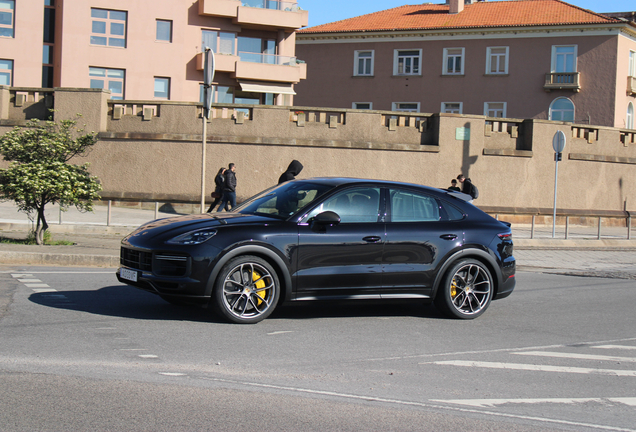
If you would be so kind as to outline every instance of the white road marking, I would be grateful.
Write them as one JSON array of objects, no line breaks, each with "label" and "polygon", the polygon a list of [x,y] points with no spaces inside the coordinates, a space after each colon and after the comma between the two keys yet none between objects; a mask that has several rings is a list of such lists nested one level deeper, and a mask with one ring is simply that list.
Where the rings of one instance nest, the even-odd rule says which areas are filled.
[{"label": "white road marking", "polygon": [[522,355],[537,356],[559,358],[579,359],[584,360],[616,361],[621,362],[636,362],[636,358],[625,357],[597,355],[574,353],[551,352],[537,351],[529,351],[527,352],[514,352],[511,354]]},{"label": "white road marking", "polygon": [[28,279],[23,279],[21,278],[17,281],[24,283],[40,283],[43,282],[39,279],[30,278]]},{"label": "white road marking", "polygon": [[607,349],[615,349],[632,350],[636,350],[636,346],[618,345],[600,345],[598,346],[593,346],[590,348]]},{"label": "white road marking", "polygon": [[25,286],[29,288],[46,288],[51,287],[47,284],[43,283],[26,283]]},{"label": "white road marking", "polygon": [[188,374],[183,373],[165,372],[159,372],[160,375],[171,376],[185,376]]},{"label": "white road marking", "polygon": [[418,364],[426,364],[447,365],[465,367],[478,367],[495,369],[522,370],[548,372],[571,373],[615,376],[636,377],[636,371],[628,370],[620,370],[600,369],[573,367],[567,367],[544,365],[523,364],[495,362],[465,361],[439,361],[437,362],[426,362]]},{"label": "white road marking", "polygon": [[139,348],[135,349],[117,349],[120,351],[145,351],[148,349],[144,349]]},{"label": "white road marking", "polygon": [[273,332],[267,333],[267,335],[275,335],[289,333],[293,333],[293,331],[277,331]]},{"label": "white road marking", "polygon": [[57,290],[52,288],[35,288],[32,290],[36,293],[44,293],[53,292],[57,292]]},{"label": "white road marking", "polygon": [[627,398],[625,397],[617,398],[557,398],[513,399],[458,399],[450,400],[432,399],[431,401],[435,402],[456,404],[484,408],[491,408],[499,405],[512,404],[543,404],[547,403],[566,404],[578,404],[592,402],[603,404],[610,402],[632,406],[636,406],[636,397]]},{"label": "white road marking", "polygon": [[19,279],[20,278],[24,278],[33,277],[33,275],[31,274],[12,274],[12,277],[15,278]]},{"label": "white road marking", "polygon": [[158,356],[157,355],[147,354],[142,354],[137,356],[143,358],[149,358],[147,359],[154,358],[158,358]]}]

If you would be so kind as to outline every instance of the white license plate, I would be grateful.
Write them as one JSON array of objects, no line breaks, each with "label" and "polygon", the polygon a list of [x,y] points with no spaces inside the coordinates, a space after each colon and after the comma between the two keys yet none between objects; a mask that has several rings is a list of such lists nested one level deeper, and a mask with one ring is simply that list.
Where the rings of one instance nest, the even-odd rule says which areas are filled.
[{"label": "white license plate", "polygon": [[121,268],[120,271],[120,277],[127,280],[135,282],[139,281],[138,280],[138,272],[136,271],[123,268]]}]

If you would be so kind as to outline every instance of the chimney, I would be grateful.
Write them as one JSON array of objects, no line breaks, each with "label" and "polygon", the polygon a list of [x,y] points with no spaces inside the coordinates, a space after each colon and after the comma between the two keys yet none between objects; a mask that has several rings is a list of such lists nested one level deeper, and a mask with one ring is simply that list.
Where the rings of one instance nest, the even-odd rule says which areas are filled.
[{"label": "chimney", "polygon": [[452,14],[456,14],[461,12],[464,8],[464,0],[449,0],[449,13]]}]

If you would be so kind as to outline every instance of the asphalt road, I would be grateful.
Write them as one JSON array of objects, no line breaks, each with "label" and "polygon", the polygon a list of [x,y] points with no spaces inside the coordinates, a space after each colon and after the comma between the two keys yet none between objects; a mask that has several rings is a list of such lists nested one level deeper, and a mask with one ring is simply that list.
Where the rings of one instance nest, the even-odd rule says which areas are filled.
[{"label": "asphalt road", "polygon": [[10,431],[204,430],[349,431],[459,431],[636,430],[636,286],[633,280],[519,272],[516,290],[509,298],[493,302],[488,312],[474,321],[447,320],[432,307],[413,303],[325,303],[283,307],[257,326],[225,325],[207,310],[173,306],[150,294],[117,283],[113,269],[21,267],[0,267],[0,429]]}]

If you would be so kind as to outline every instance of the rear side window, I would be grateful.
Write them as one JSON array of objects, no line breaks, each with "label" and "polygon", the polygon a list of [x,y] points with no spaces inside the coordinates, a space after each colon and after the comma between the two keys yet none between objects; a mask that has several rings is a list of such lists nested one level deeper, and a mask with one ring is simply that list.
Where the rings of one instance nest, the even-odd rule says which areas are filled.
[{"label": "rear side window", "polygon": [[442,201],[441,204],[443,208],[446,212],[448,219],[449,220],[453,221],[457,220],[461,220],[465,217],[464,216],[463,212],[456,207],[446,202]]},{"label": "rear side window", "polygon": [[414,222],[437,221],[441,220],[441,209],[436,199],[430,196],[409,191],[403,190],[390,190],[391,218],[392,222]]}]

